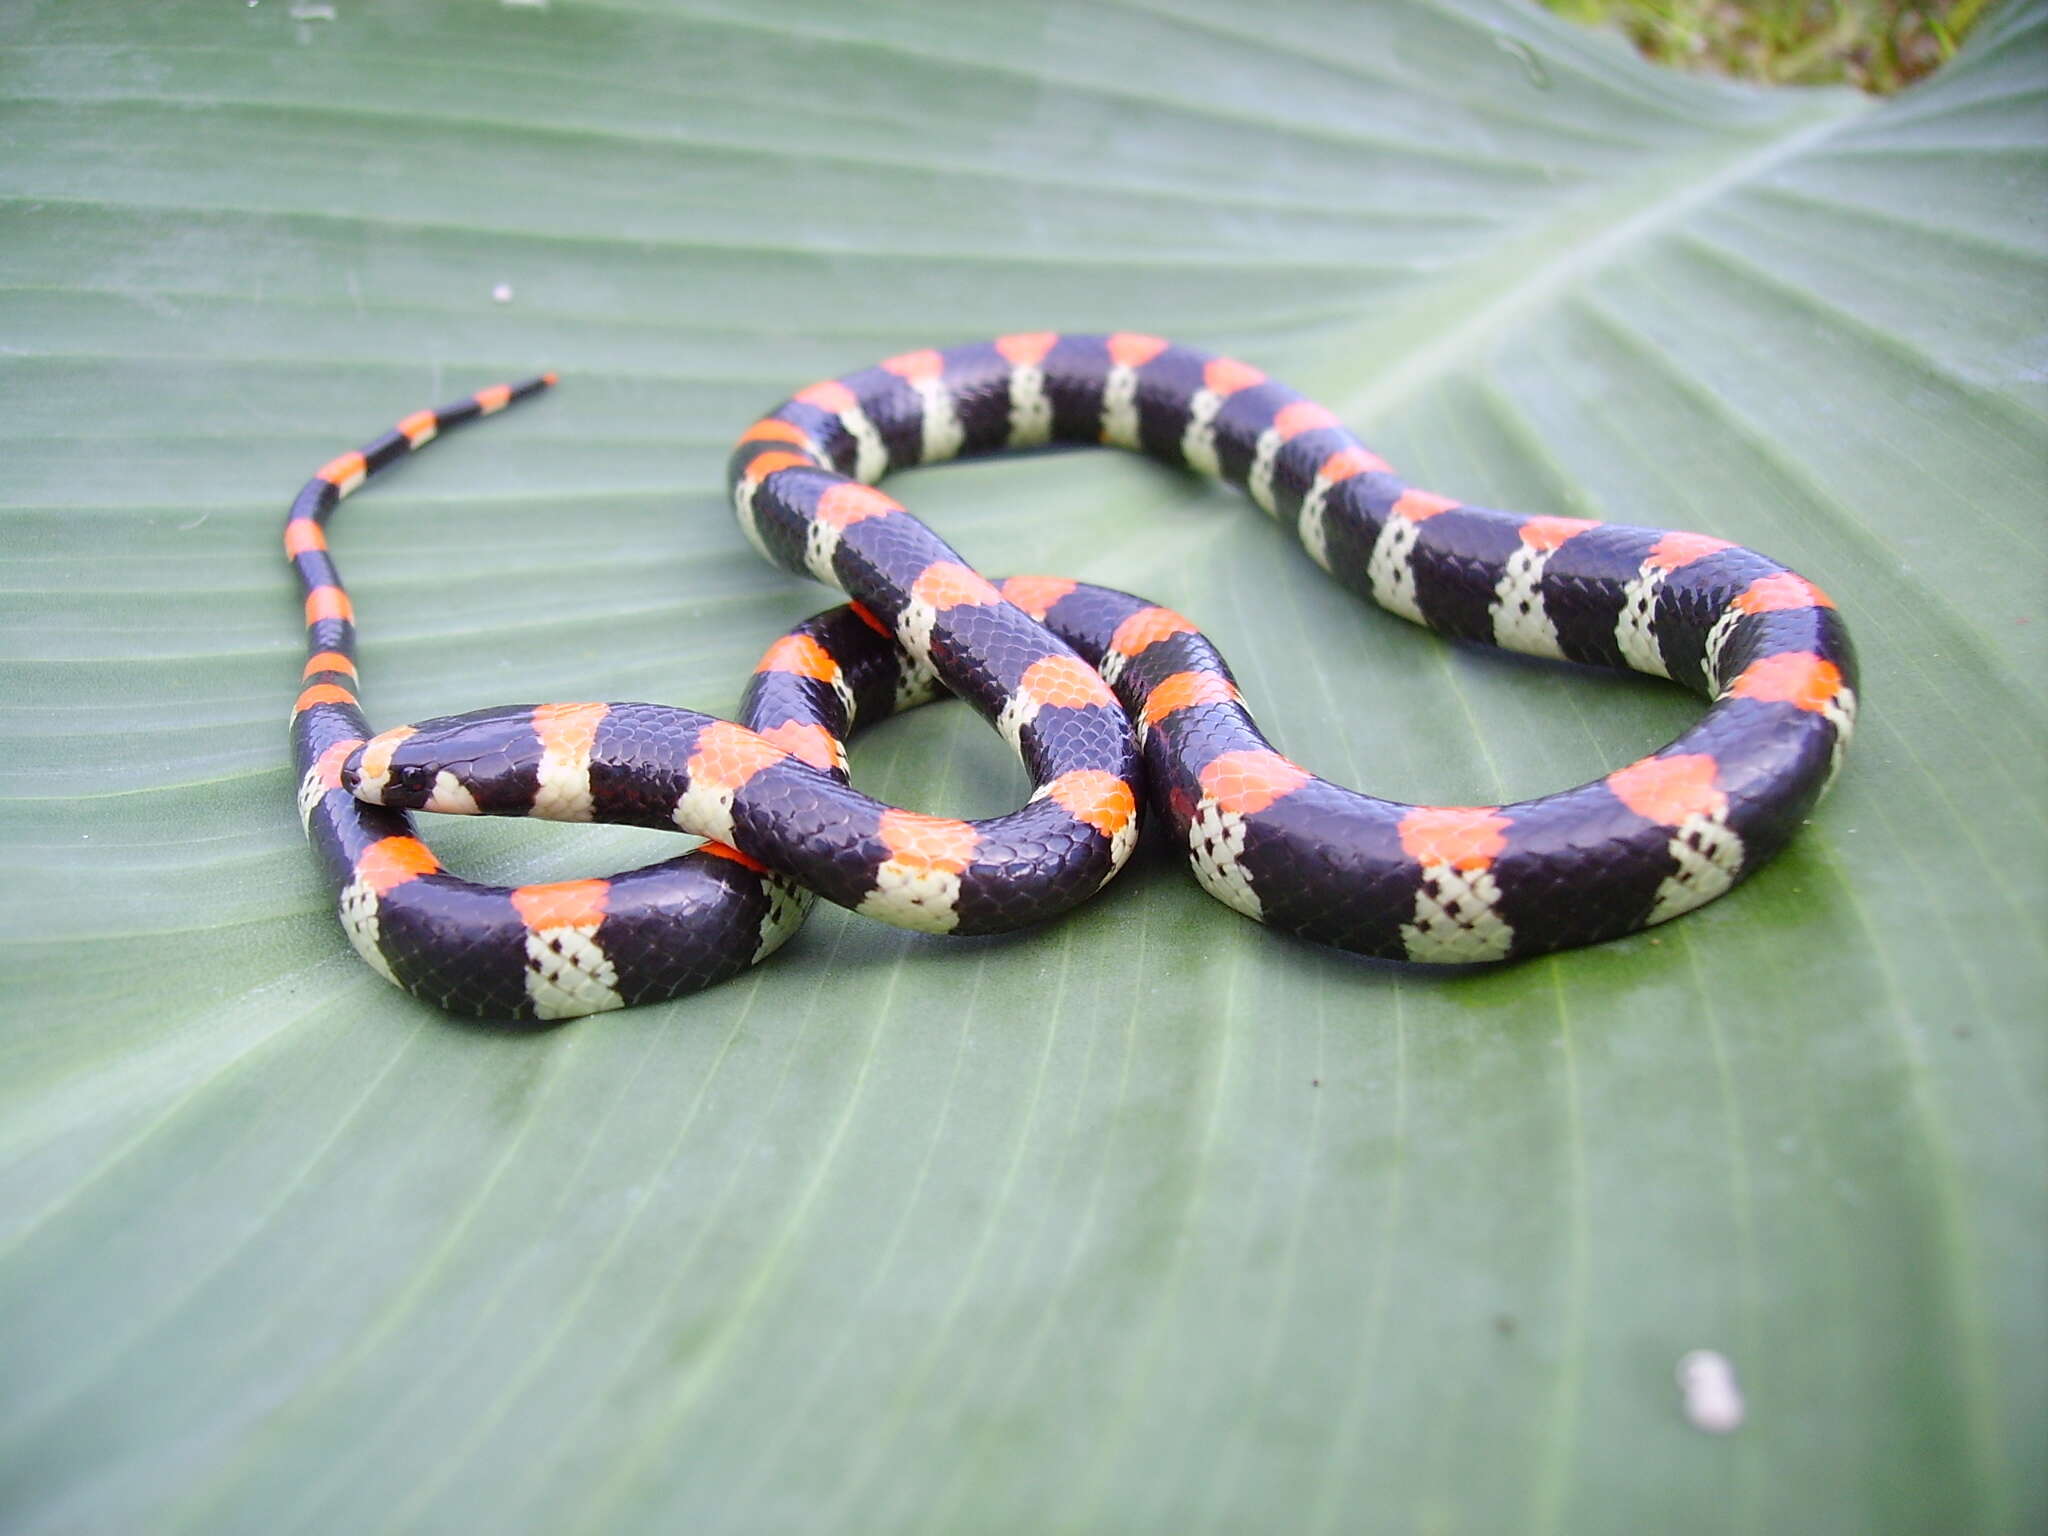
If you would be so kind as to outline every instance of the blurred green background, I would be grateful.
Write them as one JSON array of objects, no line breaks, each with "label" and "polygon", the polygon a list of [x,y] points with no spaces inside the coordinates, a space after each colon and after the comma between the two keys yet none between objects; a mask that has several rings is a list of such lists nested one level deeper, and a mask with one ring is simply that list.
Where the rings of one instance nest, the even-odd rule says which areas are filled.
[{"label": "blurred green background", "polygon": [[1630,38],[1647,58],[1674,67],[1711,70],[1740,78],[1790,85],[1850,84],[1882,95],[1896,91],[1947,63],[1993,0],[1540,0],[1554,12],[1585,23],[1611,25]]}]

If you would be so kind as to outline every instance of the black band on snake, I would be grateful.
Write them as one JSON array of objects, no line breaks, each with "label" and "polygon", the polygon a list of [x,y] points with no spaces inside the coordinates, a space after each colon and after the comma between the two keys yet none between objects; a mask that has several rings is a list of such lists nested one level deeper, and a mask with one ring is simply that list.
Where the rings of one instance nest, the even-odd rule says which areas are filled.
[{"label": "black band on snake", "polygon": [[[1669,919],[1720,895],[1784,845],[1835,774],[1855,717],[1854,662],[1842,619],[1820,589],[1761,554],[1703,535],[1481,509],[1408,486],[1324,410],[1244,364],[1144,336],[1034,333],[916,353],[804,389],[745,431],[730,465],[740,527],[769,560],[854,598],[777,639],[754,673],[735,722],[638,702],[505,707],[372,734],[358,705],[352,610],[326,546],[325,520],[358,484],[453,427],[548,387],[552,374],[425,412],[322,468],[294,502],[284,543],[305,590],[309,654],[291,729],[306,828],[337,891],[343,929],[363,958],[393,983],[444,1008],[485,1017],[555,1019],[675,997],[747,969],[794,933],[814,893],[892,923],[939,933],[991,933],[1049,919],[1095,893],[1129,858],[1142,805],[1166,822],[1204,888],[1239,914],[1359,954],[1437,964],[1503,960],[1602,941]],[[873,483],[897,468],[1050,443],[1113,444],[1225,479],[1294,531],[1317,565],[1387,609],[1444,633],[1540,656],[1670,677],[1711,701],[1702,720],[1665,748],[1585,786],[1509,806],[1429,807],[1383,801],[1321,781],[1276,752],[1256,728],[1221,657],[1186,618],[1146,600],[1054,576],[990,581]],[[1013,744],[1036,787],[1017,813],[973,823],[883,805],[849,786],[843,741],[852,728],[945,692],[965,698]],[[698,851],[618,876],[503,889],[446,874],[412,827],[413,809],[663,826],[709,839]]]}]

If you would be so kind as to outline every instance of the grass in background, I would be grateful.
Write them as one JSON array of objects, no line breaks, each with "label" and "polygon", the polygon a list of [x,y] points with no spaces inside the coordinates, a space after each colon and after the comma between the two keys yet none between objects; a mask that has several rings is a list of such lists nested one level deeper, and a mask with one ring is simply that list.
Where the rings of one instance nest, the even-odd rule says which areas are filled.
[{"label": "grass in background", "polygon": [[1583,23],[1618,27],[1648,59],[1670,66],[1706,70],[1774,84],[1811,85],[1847,83],[1876,94],[1893,93],[1943,64],[1989,7],[1992,0],[1672,0],[1541,0],[1552,11]]}]

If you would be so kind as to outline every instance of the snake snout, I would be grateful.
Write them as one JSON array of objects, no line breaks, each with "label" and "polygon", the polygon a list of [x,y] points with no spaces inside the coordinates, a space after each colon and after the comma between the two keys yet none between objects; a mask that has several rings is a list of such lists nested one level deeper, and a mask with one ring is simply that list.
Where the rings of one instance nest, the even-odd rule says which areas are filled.
[{"label": "snake snout", "polygon": [[400,809],[418,809],[424,807],[432,792],[435,776],[430,765],[397,761],[398,746],[413,734],[407,727],[377,737],[352,751],[342,763],[338,776],[342,786],[362,802]]},{"label": "snake snout", "polygon": [[340,785],[364,803],[400,807],[404,804],[399,788],[400,775],[387,764],[381,769],[365,763],[366,749],[358,747],[343,761],[338,774]]}]

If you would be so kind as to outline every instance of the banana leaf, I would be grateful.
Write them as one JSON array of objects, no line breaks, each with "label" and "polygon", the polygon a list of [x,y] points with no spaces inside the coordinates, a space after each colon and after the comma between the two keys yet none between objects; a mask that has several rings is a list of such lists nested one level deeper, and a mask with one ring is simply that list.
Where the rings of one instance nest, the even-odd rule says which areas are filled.
[{"label": "banana leaf", "polygon": [[[0,1526],[16,1531],[2022,1531],[2048,1525],[2048,1121],[2043,472],[2048,463],[2048,6],[2008,0],[1936,78],[1889,101],[1688,79],[1508,0],[946,4],[19,0],[0,14],[0,861]],[[378,725],[516,700],[637,697],[730,713],[754,659],[830,593],[767,568],[737,533],[721,487],[725,445],[795,386],[911,348],[1038,328],[1146,330],[1241,356],[1326,402],[1417,483],[1487,505],[1695,529],[1764,548],[1831,592],[1861,647],[1864,712],[1844,774],[1790,850],[1726,900],[1632,940],[1470,975],[1366,963],[1275,936],[1208,900],[1156,836],[1103,896],[1042,930],[950,941],[823,909],[771,965],[699,996],[535,1032],[464,1024],[393,991],[350,952],[296,823],[284,728],[303,643],[279,520],[311,469],[414,408],[545,367],[562,389],[379,479],[333,525],[362,624],[365,706]],[[1672,687],[1454,645],[1352,600],[1237,496],[1130,456],[1087,452],[920,470],[890,487],[989,573],[1052,572],[1129,588],[1191,615],[1220,643],[1278,747],[1320,773],[1399,799],[1491,804],[1566,787],[1655,749],[1700,708]],[[996,815],[1027,789],[997,736],[951,704],[879,726],[853,752],[862,787],[943,815]],[[643,831],[437,821],[427,833],[452,868],[499,883],[608,872],[681,850]],[[1705,1348],[1732,1368],[1742,1423],[1689,1411],[1678,1366]]]}]

